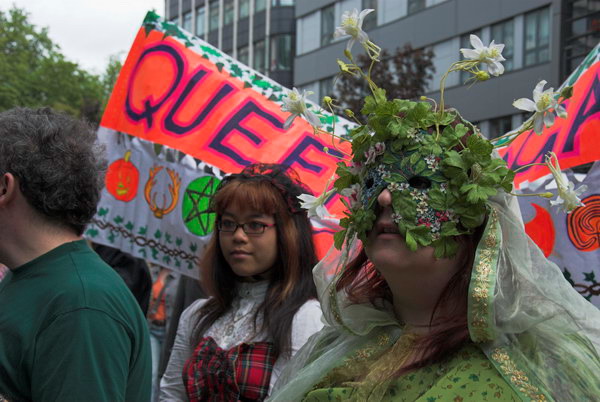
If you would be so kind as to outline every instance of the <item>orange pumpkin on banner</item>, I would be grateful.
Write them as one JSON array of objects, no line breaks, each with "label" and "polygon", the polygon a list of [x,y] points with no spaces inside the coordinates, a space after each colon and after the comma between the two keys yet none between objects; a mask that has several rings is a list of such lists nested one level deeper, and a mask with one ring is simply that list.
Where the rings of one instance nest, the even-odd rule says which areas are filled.
[{"label": "orange pumpkin on banner", "polygon": [[118,200],[128,202],[132,200],[136,197],[139,183],[139,171],[132,162],[130,162],[131,151],[127,151],[122,159],[117,160],[110,165],[107,171],[105,179],[105,185],[108,192]]}]

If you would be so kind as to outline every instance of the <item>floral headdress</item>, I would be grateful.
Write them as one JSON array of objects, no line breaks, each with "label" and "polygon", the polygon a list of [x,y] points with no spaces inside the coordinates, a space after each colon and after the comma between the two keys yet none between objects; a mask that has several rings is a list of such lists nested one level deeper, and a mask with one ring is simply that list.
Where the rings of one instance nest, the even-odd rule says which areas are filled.
[{"label": "floral headdress", "polygon": [[[334,191],[339,193],[348,210],[340,222],[343,229],[335,235],[335,246],[340,249],[344,241],[357,237],[364,242],[376,219],[375,206],[377,195],[386,187],[392,195],[393,218],[410,249],[433,245],[437,258],[454,256],[457,250],[456,236],[471,233],[484,222],[488,211],[487,200],[499,191],[511,193],[515,172],[494,152],[494,148],[507,145],[521,134],[532,129],[538,134],[554,123],[555,115],[566,117],[566,111],[560,103],[572,95],[572,88],[568,87],[559,93],[544,88],[546,81],[538,82],[533,93],[533,100],[519,99],[512,104],[516,107],[534,114],[518,128],[492,141],[482,136],[478,128],[461,117],[458,111],[444,108],[445,80],[451,72],[462,71],[470,74],[469,82],[485,81],[504,72],[502,52],[504,45],[492,42],[486,47],[475,34],[469,38],[474,49],[460,49],[464,59],[453,63],[440,81],[440,103],[422,96],[420,100],[387,99],[385,91],[373,82],[370,72],[373,64],[379,61],[380,48],[372,42],[362,28],[362,21],[372,10],[355,11],[343,13],[341,26],[336,28],[335,37],[347,35],[350,39],[344,53],[348,61],[337,60],[341,73],[365,78],[371,92],[365,99],[361,112],[367,122],[360,121],[352,110],[347,109],[342,112],[358,124],[346,138],[338,138],[352,142],[352,154],[338,163],[337,178],[332,189],[316,197],[303,195],[301,199],[310,214],[322,215],[325,210],[323,204]],[[561,205],[567,212],[582,204],[578,197],[582,189],[576,190],[564,179],[555,154],[549,153],[544,160],[558,184],[558,199],[552,203]],[[283,109],[292,113],[287,122],[288,126],[296,116],[303,116],[313,127],[315,135],[323,134],[318,116],[306,108],[305,93],[301,94],[295,89],[290,93]],[[359,42],[371,60],[371,67],[366,74],[355,62],[351,51],[354,42]],[[333,99],[327,96],[323,98],[323,106],[332,113],[339,108]],[[553,197],[550,192],[535,195]]]}]

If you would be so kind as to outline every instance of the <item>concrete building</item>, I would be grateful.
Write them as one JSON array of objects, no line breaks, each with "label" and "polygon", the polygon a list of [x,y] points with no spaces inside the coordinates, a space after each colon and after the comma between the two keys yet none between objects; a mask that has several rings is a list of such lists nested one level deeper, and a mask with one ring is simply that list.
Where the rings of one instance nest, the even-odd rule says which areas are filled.
[{"label": "concrete building", "polygon": [[[550,86],[557,87],[600,40],[600,1],[596,0],[316,0],[296,1],[295,14],[297,23],[296,52],[294,63],[294,86],[315,92],[320,97],[332,93],[333,79],[338,72],[336,58],[342,59],[347,40],[334,40],[332,34],[345,10],[373,8],[377,11],[368,16],[363,27],[373,42],[390,51],[409,43],[415,48],[431,48],[435,53],[434,63],[436,70],[427,95],[437,98],[440,78],[452,62],[458,60],[460,47],[470,47],[469,34],[476,33],[486,45],[492,40],[506,45],[503,55],[507,60],[504,64],[506,71],[504,75],[470,87],[461,84],[467,77],[453,72],[447,79],[445,98],[447,104],[457,108],[467,119],[478,123],[483,132],[493,137],[510,130],[522,122],[524,115],[512,106],[512,100],[522,97],[530,98],[535,84],[542,79],[547,80]],[[357,43],[353,49],[354,55],[362,51]]]},{"label": "concrete building", "polygon": [[294,0],[165,0],[165,13],[166,19],[176,22],[185,29],[205,40],[244,63],[265,74],[286,87],[293,86],[293,75],[292,71],[295,39]]}]

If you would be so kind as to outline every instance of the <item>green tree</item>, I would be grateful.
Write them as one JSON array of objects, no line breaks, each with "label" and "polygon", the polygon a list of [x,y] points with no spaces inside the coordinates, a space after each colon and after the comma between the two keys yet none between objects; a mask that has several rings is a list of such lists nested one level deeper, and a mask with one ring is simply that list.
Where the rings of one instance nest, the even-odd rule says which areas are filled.
[{"label": "green tree", "polygon": [[0,111],[19,106],[27,106],[32,107],[49,106],[55,109],[65,111],[76,116],[85,118],[91,122],[98,124],[103,106],[103,85],[99,77],[80,68],[77,64],[67,60],[61,52],[59,47],[50,39],[46,28],[38,28],[29,22],[27,12],[14,6],[6,12],[0,10],[0,78]]},{"label": "green tree", "polygon": [[[384,49],[381,53],[379,62],[374,63],[371,74],[375,83],[381,88],[385,89],[388,99],[414,99],[424,94],[428,81],[432,79],[435,68],[432,61],[434,55],[431,50],[413,49],[409,43],[402,48],[398,48],[392,53]],[[363,78],[342,74],[336,87],[336,97],[343,108],[348,108],[357,113],[362,109],[364,98],[369,92],[368,88]],[[357,63],[366,73],[372,61],[365,55],[359,55]]]}]

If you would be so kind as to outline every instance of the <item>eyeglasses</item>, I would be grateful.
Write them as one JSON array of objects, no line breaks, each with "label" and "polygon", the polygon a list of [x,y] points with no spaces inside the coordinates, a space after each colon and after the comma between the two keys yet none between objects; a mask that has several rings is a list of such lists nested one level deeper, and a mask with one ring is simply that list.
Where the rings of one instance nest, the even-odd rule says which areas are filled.
[{"label": "eyeglasses", "polygon": [[218,220],[217,227],[220,232],[228,233],[232,233],[236,231],[241,226],[245,234],[252,235],[256,235],[264,233],[266,227],[272,227],[277,225],[275,223],[271,224],[262,223],[262,222],[253,221],[240,224],[232,220],[226,219]]}]

